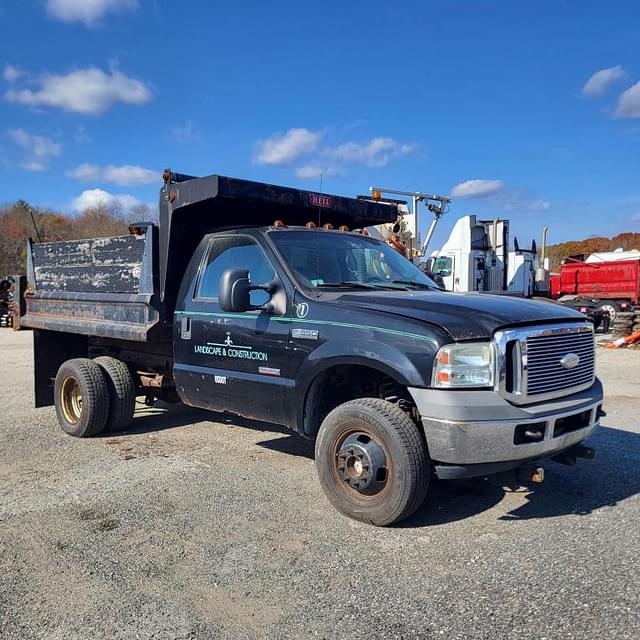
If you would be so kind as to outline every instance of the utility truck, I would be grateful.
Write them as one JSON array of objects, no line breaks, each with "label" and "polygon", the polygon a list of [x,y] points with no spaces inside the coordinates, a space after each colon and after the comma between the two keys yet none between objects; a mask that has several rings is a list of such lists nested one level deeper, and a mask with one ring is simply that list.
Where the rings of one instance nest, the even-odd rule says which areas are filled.
[{"label": "utility truck", "polygon": [[393,205],[305,191],[215,175],[197,178],[166,171],[159,201],[159,222],[132,224],[129,236],[28,245],[28,280],[22,324],[34,328],[35,406],[54,405],[60,426],[70,435],[84,437],[126,427],[133,417],[135,396],[157,398],[283,425],[315,441],[316,466],[322,488],[334,506],[347,515],[377,525],[388,525],[412,514],[424,500],[433,477],[449,479],[522,471],[529,478],[541,480],[540,461],[546,458],[569,464],[594,452],[582,443],[597,427],[602,411],[602,387],[595,375],[593,328],[580,313],[558,306],[510,298],[441,292],[430,278],[385,243],[363,234],[366,227],[395,222],[399,211]]}]

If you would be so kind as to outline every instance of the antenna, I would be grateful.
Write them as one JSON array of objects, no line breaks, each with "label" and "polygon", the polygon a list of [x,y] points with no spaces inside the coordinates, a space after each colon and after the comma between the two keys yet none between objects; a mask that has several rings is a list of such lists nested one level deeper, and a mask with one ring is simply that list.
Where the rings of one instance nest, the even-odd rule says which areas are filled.
[{"label": "antenna", "polygon": [[24,200],[18,200],[16,204],[20,206],[26,210],[30,214],[31,220],[39,243],[43,241],[42,240],[35,220],[33,208]]},{"label": "antenna", "polygon": [[[316,285],[315,289],[316,291],[316,298],[319,298],[319,292],[318,283],[320,279],[320,240],[321,218],[321,208],[319,204],[317,208],[318,217],[316,241]],[[320,178],[319,193],[322,194],[323,190],[323,173],[321,170],[320,174]]]}]

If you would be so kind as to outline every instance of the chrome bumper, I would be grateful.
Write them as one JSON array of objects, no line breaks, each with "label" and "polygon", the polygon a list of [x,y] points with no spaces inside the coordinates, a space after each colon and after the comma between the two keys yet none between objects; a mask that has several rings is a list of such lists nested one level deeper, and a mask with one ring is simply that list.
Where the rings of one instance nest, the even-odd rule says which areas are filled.
[{"label": "chrome bumper", "polygon": [[[446,391],[411,388],[411,393],[420,413],[431,458],[434,462],[455,465],[481,465],[525,461],[553,455],[582,441],[594,432],[598,425],[603,396],[601,383],[597,380],[591,388],[568,397],[528,406],[514,406],[493,391]],[[541,440],[518,442],[525,431],[544,432]]]}]

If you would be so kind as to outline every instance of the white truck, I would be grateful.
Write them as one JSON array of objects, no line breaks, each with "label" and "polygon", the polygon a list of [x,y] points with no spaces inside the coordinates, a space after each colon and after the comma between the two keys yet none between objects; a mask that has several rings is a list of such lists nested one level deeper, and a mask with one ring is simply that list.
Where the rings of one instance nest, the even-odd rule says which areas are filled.
[{"label": "white truck", "polygon": [[458,218],[448,239],[441,249],[433,252],[427,260],[426,270],[437,278],[447,290],[457,292],[485,292],[497,294],[506,294],[527,297],[548,295],[548,260],[544,257],[547,227],[543,231],[543,243],[539,253],[534,240],[529,248],[521,248],[515,238],[513,249],[509,243],[509,221],[497,218],[493,220],[480,220],[474,214]]}]

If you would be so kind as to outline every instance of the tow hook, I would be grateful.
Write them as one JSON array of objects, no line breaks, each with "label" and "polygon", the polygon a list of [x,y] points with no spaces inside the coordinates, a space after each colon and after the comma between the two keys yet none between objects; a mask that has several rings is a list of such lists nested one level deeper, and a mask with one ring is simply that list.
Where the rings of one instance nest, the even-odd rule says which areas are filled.
[{"label": "tow hook", "polygon": [[494,476],[494,482],[503,488],[506,492],[517,492],[528,491],[526,485],[530,483],[541,484],[544,482],[545,476],[544,468],[537,466],[529,465],[525,465],[515,469],[497,474]]},{"label": "tow hook", "polygon": [[599,418],[606,417],[607,415],[606,411],[603,409],[602,405],[600,405],[597,410],[597,418]]},{"label": "tow hook", "polygon": [[148,407],[153,407],[157,401],[157,398],[153,395],[146,395],[145,397],[144,404]]},{"label": "tow hook", "polygon": [[590,459],[595,459],[595,448],[585,446],[581,444],[577,444],[569,449],[553,457],[552,460],[558,463],[568,465],[576,465],[577,458]]},{"label": "tow hook", "polygon": [[545,475],[544,468],[538,467],[531,471],[530,476],[530,480],[531,482],[540,484],[544,483]]},{"label": "tow hook", "polygon": [[525,483],[529,482],[539,484],[544,483],[545,475],[544,468],[537,466],[526,465],[517,469],[516,472],[518,480]]}]

